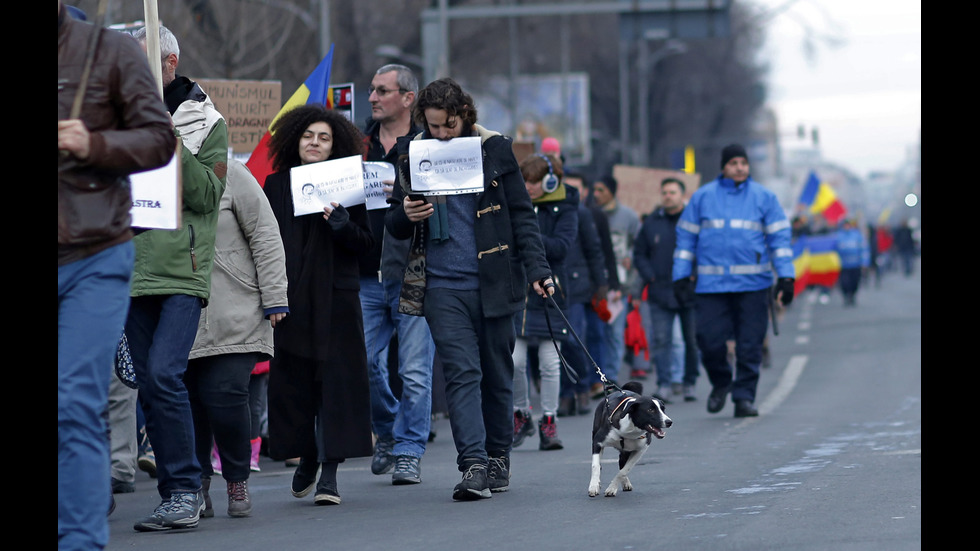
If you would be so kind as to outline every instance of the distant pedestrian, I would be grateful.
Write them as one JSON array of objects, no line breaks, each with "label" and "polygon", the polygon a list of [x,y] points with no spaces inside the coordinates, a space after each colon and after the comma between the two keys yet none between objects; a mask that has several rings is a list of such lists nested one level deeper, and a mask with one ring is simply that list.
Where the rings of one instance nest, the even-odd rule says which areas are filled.
[{"label": "distant pedestrian", "polygon": [[665,178],[660,185],[660,206],[647,216],[643,223],[635,244],[633,254],[634,263],[642,281],[647,287],[647,301],[650,331],[649,341],[657,371],[658,389],[654,395],[665,401],[672,395],[673,331],[675,320],[679,320],[684,346],[683,396],[687,402],[696,399],[694,390],[698,374],[699,359],[696,340],[695,306],[692,296],[689,302],[680,302],[673,292],[672,272],[676,238],[676,227],[684,209],[685,184],[680,180],[675,178]]},{"label": "distant pedestrian", "polygon": [[617,276],[623,290],[614,290],[608,300],[620,311],[604,328],[606,347],[603,354],[602,371],[612,384],[616,384],[619,377],[619,372],[626,354],[625,339],[626,320],[629,306],[628,296],[623,295],[633,288],[636,272],[632,264],[634,242],[640,228],[640,220],[638,214],[631,208],[617,200],[618,182],[612,175],[605,175],[593,183],[593,193],[597,204],[607,217],[616,262]]},{"label": "distant pedestrian", "polygon": [[840,258],[841,269],[838,281],[845,306],[856,306],[856,297],[863,274],[870,264],[870,252],[867,240],[857,225],[857,220],[851,218],[843,221],[841,228],[837,231],[835,241],[835,248]]},{"label": "distant pedestrian", "polygon": [[524,159],[520,164],[521,173],[536,214],[547,261],[557,286],[552,303],[529,293],[524,308],[515,315],[516,342],[513,353],[514,365],[514,447],[519,446],[528,435],[534,434],[529,388],[528,365],[529,350],[534,350],[537,357],[540,376],[540,394],[541,415],[538,420],[539,450],[562,450],[563,445],[557,433],[557,416],[562,366],[558,347],[569,338],[568,330],[560,320],[568,314],[568,273],[566,261],[572,248],[577,246],[579,198],[575,189],[565,187],[562,182],[563,168],[560,160],[554,155],[535,154]]},{"label": "distant pedestrian", "polygon": [[[730,392],[735,405],[735,417],[758,416],[758,411],[754,404],[763,356],[763,342],[766,336],[773,297],[788,306],[793,297],[795,279],[790,224],[774,193],[751,178],[746,150],[740,145],[732,144],[723,148],[720,175],[694,192],[677,225],[673,272],[674,290],[679,303],[689,303],[693,296],[696,303],[697,339],[702,361],[712,386],[707,405],[709,414],[721,411]],[[735,342],[735,366],[727,358],[729,338]],[[774,268],[779,278],[773,288]]]}]

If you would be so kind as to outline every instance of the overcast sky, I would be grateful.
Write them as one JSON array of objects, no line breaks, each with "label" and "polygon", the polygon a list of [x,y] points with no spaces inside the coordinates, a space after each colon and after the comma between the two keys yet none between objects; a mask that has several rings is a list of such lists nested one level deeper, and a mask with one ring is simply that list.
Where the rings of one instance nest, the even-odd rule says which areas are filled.
[{"label": "overcast sky", "polygon": [[[819,128],[820,145],[824,159],[846,166],[861,177],[873,170],[893,171],[905,160],[908,148],[917,144],[921,123],[921,3],[916,0],[750,0],[770,8],[789,7],[771,20],[764,54],[771,64],[769,84],[770,102],[785,133],[794,134],[798,125]],[[803,48],[808,26],[814,38],[814,56],[809,60]],[[835,48],[819,37],[838,38],[843,43]],[[784,137],[784,143],[795,141],[793,135]]]}]

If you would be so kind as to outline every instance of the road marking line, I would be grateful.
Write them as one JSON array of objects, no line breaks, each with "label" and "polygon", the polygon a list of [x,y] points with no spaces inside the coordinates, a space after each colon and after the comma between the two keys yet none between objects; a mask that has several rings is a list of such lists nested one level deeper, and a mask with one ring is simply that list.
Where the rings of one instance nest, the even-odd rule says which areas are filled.
[{"label": "road marking line", "polygon": [[788,396],[795,386],[803,371],[808,359],[807,355],[794,355],[790,359],[777,385],[773,390],[766,398],[759,408],[760,414],[767,414],[774,410]]}]

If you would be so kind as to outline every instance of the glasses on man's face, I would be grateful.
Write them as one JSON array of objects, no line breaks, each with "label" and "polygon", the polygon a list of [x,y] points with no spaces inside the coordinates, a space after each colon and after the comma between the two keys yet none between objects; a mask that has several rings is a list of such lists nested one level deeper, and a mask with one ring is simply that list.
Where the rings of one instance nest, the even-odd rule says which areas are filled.
[{"label": "glasses on man's face", "polygon": [[392,89],[388,89],[382,86],[380,87],[369,86],[368,91],[370,95],[376,92],[379,97],[383,97],[392,92],[396,92],[404,93],[410,91],[404,88]]}]

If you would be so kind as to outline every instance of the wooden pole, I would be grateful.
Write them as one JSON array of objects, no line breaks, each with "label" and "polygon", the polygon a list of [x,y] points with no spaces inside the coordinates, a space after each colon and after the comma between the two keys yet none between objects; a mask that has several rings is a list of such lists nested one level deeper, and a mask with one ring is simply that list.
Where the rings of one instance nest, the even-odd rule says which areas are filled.
[{"label": "wooden pole", "polygon": [[161,99],[163,98],[162,70],[162,60],[160,46],[159,21],[157,4],[157,0],[144,0],[144,15],[146,30],[146,49],[149,66],[156,82]]}]

